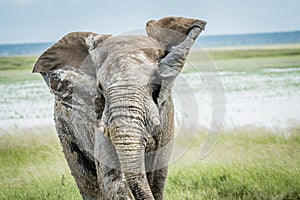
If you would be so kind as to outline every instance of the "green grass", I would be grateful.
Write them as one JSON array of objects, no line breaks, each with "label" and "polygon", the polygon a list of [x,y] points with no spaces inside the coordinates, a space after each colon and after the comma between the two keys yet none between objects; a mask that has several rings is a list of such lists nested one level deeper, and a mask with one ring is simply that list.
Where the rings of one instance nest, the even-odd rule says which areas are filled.
[{"label": "green grass", "polygon": [[195,143],[182,159],[173,165],[170,170],[166,192],[167,199],[300,199],[300,126],[290,130],[291,135],[287,137],[281,130],[273,131],[259,127],[243,127],[225,131],[221,136],[214,150],[203,160],[198,159],[196,153],[200,151],[200,147],[201,139],[196,139]]},{"label": "green grass", "polygon": [[80,195],[77,188],[74,180],[70,173],[65,160],[57,137],[53,129],[45,127],[46,128],[35,129],[33,134],[31,129],[13,130],[14,134],[6,134],[0,135],[0,199],[80,199]]},{"label": "green grass", "polygon": [[[221,136],[214,150],[205,159],[199,160],[199,150],[203,141],[204,131],[199,133],[192,145],[182,157],[170,166],[165,193],[165,199],[300,199],[300,127],[295,127],[288,136],[280,130],[274,131],[258,127],[242,127],[225,131]],[[56,135],[53,129],[40,128],[33,131],[27,130],[15,130],[13,135],[3,134],[0,137],[0,199],[80,199],[79,193],[65,161]]]},{"label": "green grass", "polygon": [[1,71],[6,70],[28,70],[32,71],[33,65],[37,58],[36,56],[26,56],[22,57],[0,57],[0,69]]},{"label": "green grass", "polygon": [[182,71],[185,73],[197,71],[226,71],[249,72],[256,71],[271,68],[283,68],[300,67],[300,45],[296,45],[291,48],[281,47],[273,47],[269,48],[257,47],[237,49],[224,49],[218,50],[214,49],[200,50],[195,50],[190,53],[185,67]]},{"label": "green grass", "polygon": [[[208,50],[209,55],[210,55],[213,60],[222,60],[237,59],[258,58],[264,58],[268,57],[275,58],[273,57],[292,56],[300,56],[300,46],[299,48],[295,47],[296,48],[289,48],[269,49],[259,49],[261,48],[253,49],[237,49],[217,50]],[[196,60],[197,58],[197,54],[196,52],[192,52],[190,56],[192,57],[190,58]]]},{"label": "green grass", "polygon": [[26,56],[22,57],[0,57],[0,84],[5,84],[17,82],[31,81],[34,80],[41,80],[41,76],[37,74],[33,74],[31,73],[33,68],[33,66],[37,58],[36,56]]}]

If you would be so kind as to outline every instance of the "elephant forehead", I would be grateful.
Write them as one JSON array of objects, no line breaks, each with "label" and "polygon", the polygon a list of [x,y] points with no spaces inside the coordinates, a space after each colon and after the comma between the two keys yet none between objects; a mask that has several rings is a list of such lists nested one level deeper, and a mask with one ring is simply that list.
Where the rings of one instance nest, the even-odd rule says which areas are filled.
[{"label": "elephant forehead", "polygon": [[139,53],[131,53],[120,55],[110,55],[102,65],[99,71],[98,75],[98,79],[103,85],[110,86],[119,82],[126,82],[129,84],[137,83],[140,84],[147,84],[155,72],[157,74],[158,64],[148,59],[145,54],[141,52]]},{"label": "elephant forehead", "polygon": [[98,79],[103,85],[108,87],[114,84],[117,84],[124,81],[129,84],[147,84],[151,78],[152,74],[158,69],[158,60],[160,51],[157,43],[152,39],[148,37],[144,36],[118,36],[110,38],[101,45],[103,47],[100,52],[100,54],[106,55],[104,60],[101,65],[97,75]]},{"label": "elephant forehead", "polygon": [[157,42],[151,38],[147,36],[135,35],[123,35],[121,36],[116,36],[109,38],[103,42],[102,46],[108,47],[111,51],[120,50],[122,50],[128,48],[132,49],[133,48],[141,48],[139,49],[150,48],[156,49],[159,47]]},{"label": "elephant forehead", "polygon": [[108,39],[100,46],[101,50],[101,52],[105,52],[106,55],[112,55],[116,57],[119,57],[125,54],[132,54],[130,55],[142,53],[153,60],[157,60],[161,58],[164,53],[159,44],[155,40],[150,37],[146,36],[134,35],[128,35],[126,36],[118,36],[112,37]]}]

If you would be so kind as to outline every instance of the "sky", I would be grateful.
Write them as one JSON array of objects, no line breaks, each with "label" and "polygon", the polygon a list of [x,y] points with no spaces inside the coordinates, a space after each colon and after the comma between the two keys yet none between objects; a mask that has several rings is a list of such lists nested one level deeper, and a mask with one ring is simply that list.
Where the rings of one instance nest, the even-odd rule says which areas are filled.
[{"label": "sky", "polygon": [[111,0],[101,1],[103,0],[0,0],[0,44],[24,43],[37,42],[55,42],[67,33],[75,31],[90,31],[98,33],[106,33],[119,34],[140,29],[144,29],[147,21],[154,19],[156,20],[166,16],[180,16],[201,19],[207,21],[206,31],[202,35],[239,34],[268,32],[291,31],[300,30],[300,0],[294,0],[201,0],[171,0],[167,1],[159,0],[150,0],[146,1],[138,0],[125,0],[121,1]]}]

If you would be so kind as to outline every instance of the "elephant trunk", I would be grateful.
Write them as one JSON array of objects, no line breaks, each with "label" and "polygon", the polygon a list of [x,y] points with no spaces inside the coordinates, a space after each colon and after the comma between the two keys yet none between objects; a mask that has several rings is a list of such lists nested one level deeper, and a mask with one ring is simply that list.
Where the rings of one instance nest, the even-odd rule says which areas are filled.
[{"label": "elephant trunk", "polygon": [[146,121],[145,110],[145,102],[146,96],[144,95],[144,91],[138,88],[126,87],[115,88],[108,91],[109,109],[109,118],[108,122],[110,129],[110,138],[115,147],[120,163],[122,173],[124,173],[126,181],[129,186],[132,193],[136,199],[154,199],[146,176],[145,165],[145,148],[148,136],[145,126]]}]

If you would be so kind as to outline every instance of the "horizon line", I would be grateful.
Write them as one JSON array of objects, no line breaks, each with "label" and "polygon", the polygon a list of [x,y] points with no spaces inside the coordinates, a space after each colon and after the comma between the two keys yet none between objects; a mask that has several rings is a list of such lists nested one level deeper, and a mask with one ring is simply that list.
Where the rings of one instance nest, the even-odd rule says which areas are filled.
[{"label": "horizon line", "polygon": [[[282,31],[264,32],[260,32],[244,33],[230,34],[232,33],[216,34],[206,35],[202,35],[202,37],[213,37],[230,36],[237,36],[254,35],[261,35],[268,34],[285,33],[291,33],[300,32],[300,30],[290,30],[288,31]],[[26,42],[8,43],[0,43],[1,46],[8,45],[20,45],[37,44],[53,44],[58,41],[47,41],[42,42]],[[66,34],[73,32],[77,32],[75,31],[71,31],[67,33]],[[81,31],[84,32],[86,31]],[[78,32],[80,32],[79,30]]]}]

